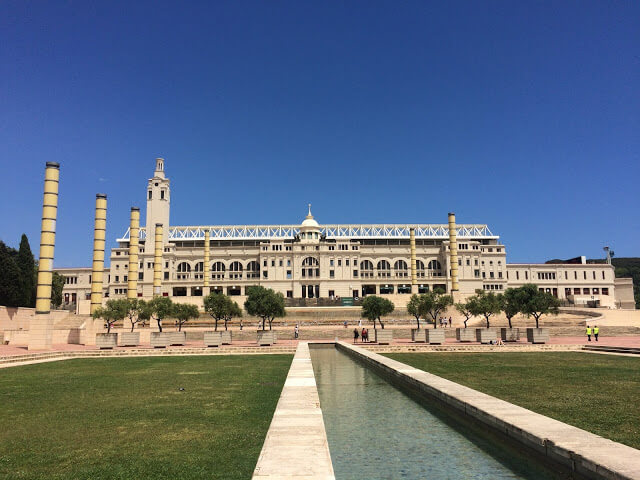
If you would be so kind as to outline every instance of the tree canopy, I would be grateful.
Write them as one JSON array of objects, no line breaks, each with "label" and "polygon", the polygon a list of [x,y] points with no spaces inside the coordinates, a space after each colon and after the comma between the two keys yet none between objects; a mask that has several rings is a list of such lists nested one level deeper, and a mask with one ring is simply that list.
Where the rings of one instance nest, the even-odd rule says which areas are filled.
[{"label": "tree canopy", "polygon": [[467,323],[469,319],[473,316],[475,316],[473,314],[469,309],[468,303],[466,302],[461,302],[453,304],[456,310],[456,311],[465,317],[464,321],[464,328],[467,328]]},{"label": "tree canopy", "polygon": [[422,295],[423,299],[421,303],[422,311],[424,315],[428,314],[432,319],[434,324],[434,328],[437,328],[437,320],[439,315],[449,306],[453,304],[453,296],[444,294],[441,290],[433,290]]},{"label": "tree canopy", "polygon": [[106,302],[104,307],[97,308],[92,315],[94,319],[103,319],[107,327],[107,333],[109,333],[113,325],[118,321],[122,320],[128,315],[129,303],[127,299],[111,299]]},{"label": "tree canopy", "polygon": [[467,299],[467,306],[470,312],[475,316],[484,316],[486,323],[486,328],[490,328],[490,317],[495,314],[500,313],[502,306],[502,302],[500,296],[492,292],[486,292],[483,290],[477,290],[475,295]]},{"label": "tree canopy", "polygon": [[509,328],[512,328],[512,318],[523,311],[522,310],[523,297],[521,288],[509,288],[505,290],[504,294],[500,296],[502,304],[501,303],[501,308],[508,320]]},{"label": "tree canopy", "polygon": [[181,331],[182,326],[190,319],[194,319],[199,317],[199,312],[197,306],[192,304],[180,303],[174,303],[172,313],[177,320],[178,324],[178,331]]},{"label": "tree canopy", "polygon": [[160,332],[162,332],[162,321],[163,319],[171,316],[173,312],[173,304],[172,300],[168,297],[159,296],[152,299],[149,303],[152,314],[155,318]]},{"label": "tree canopy", "polygon": [[244,304],[245,310],[251,315],[262,318],[262,329],[265,330],[265,321],[269,321],[269,329],[272,330],[272,322],[275,317],[284,317],[286,314],[284,297],[281,293],[277,293],[273,290],[260,286],[252,286],[247,288],[247,298]]},{"label": "tree canopy", "polygon": [[242,316],[242,311],[237,303],[228,296],[221,293],[212,292],[203,299],[205,311],[215,320],[215,325],[214,330],[217,331],[219,320],[225,320],[225,330],[228,330],[227,323],[232,318]]},{"label": "tree canopy", "polygon": [[422,295],[413,294],[407,304],[407,312],[415,318],[417,323],[417,328],[420,329],[420,318],[423,313],[423,309],[422,309],[421,305],[424,299]]},{"label": "tree canopy", "polygon": [[380,318],[393,312],[396,306],[389,300],[375,295],[367,295],[362,302],[362,308],[361,317],[366,318],[374,323],[374,330],[376,327],[376,320],[380,322],[381,328],[384,329],[384,324]]},{"label": "tree canopy", "polygon": [[542,315],[547,314],[551,314],[555,315],[559,312],[560,301],[551,294],[540,290],[535,284],[526,284],[519,288],[522,301],[521,312],[528,316],[533,316],[536,322],[536,328],[539,328],[539,321]]}]

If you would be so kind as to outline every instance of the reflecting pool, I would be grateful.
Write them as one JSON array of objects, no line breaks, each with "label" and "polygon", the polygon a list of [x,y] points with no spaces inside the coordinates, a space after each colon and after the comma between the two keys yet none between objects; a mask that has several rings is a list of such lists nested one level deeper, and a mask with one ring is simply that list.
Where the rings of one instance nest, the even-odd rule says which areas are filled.
[{"label": "reflecting pool", "polygon": [[565,475],[556,474],[514,449],[508,448],[485,437],[471,432],[448,419],[434,408],[418,403],[370,370],[332,346],[312,346],[311,356],[336,479],[537,479],[570,478]]}]

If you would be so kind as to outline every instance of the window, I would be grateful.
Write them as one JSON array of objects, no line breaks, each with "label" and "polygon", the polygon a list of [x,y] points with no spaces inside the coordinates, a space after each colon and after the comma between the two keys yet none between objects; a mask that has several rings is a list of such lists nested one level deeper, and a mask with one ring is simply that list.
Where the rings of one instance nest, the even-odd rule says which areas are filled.
[{"label": "window", "polygon": [[293,291],[291,290],[287,290],[286,295],[287,298],[293,298]]},{"label": "window", "polygon": [[358,277],[358,270],[353,270],[353,277],[356,278]]},{"label": "window", "polygon": [[594,271],[592,272],[593,276],[594,281],[596,278],[596,272]]},{"label": "window", "polygon": [[[340,259],[338,259],[338,266],[342,266],[342,260]],[[348,264],[348,259],[347,261],[347,266]]]},{"label": "window", "polygon": [[169,262],[165,262],[165,268],[169,268]]},{"label": "window", "polygon": [[128,277],[126,274],[123,278],[123,281],[126,282],[128,281]]},{"label": "window", "polygon": [[474,266],[478,266],[478,259],[474,259]]},{"label": "window", "polygon": [[466,266],[470,266],[470,259],[467,258],[466,261]]},{"label": "window", "polygon": [[283,261],[281,260],[279,260],[279,266],[282,267],[283,265]]},{"label": "window", "polygon": [[263,262],[263,266],[266,267],[267,267],[267,262],[266,258]]},{"label": "window", "polygon": [[525,280],[528,280],[528,273],[529,272],[525,271]]},{"label": "window", "polygon": [[358,246],[356,245],[352,245],[352,250],[358,250]]},{"label": "window", "polygon": [[334,265],[334,260],[332,259],[331,258],[329,263],[332,268]]},{"label": "window", "polygon": [[574,295],[580,295],[581,291],[581,289],[579,288],[574,288]]},{"label": "window", "polygon": [[143,272],[139,272],[138,275],[138,280],[144,280],[144,276]]},{"label": "window", "polygon": [[566,271],[564,272],[565,280],[569,279],[568,278],[568,272]]},{"label": "window", "polygon": [[490,272],[490,278],[493,279],[494,277],[494,272]]},{"label": "window", "polygon": [[151,200],[152,198],[152,192],[150,189],[148,192],[148,199]]},{"label": "window", "polygon": [[474,270],[474,276],[475,278],[479,278],[480,276],[480,270],[476,270],[478,269]]},{"label": "window", "polygon": [[602,290],[602,295],[609,295],[609,289],[607,287],[603,287]]},{"label": "window", "polygon": [[335,250],[335,246],[334,245],[330,245],[328,248],[329,251],[333,251]]},{"label": "window", "polygon": [[329,290],[328,293],[329,297],[331,298],[335,297],[335,291],[333,290]]},{"label": "window", "polygon": [[165,197],[165,191],[163,190],[161,190],[161,199],[164,199]]},{"label": "window", "polygon": [[263,271],[263,278],[266,278],[264,279],[268,278],[268,271],[264,270]]},{"label": "window", "polygon": [[164,279],[167,280],[169,279],[169,272],[164,272]]},{"label": "window", "polygon": [[516,273],[516,280],[519,280],[519,271],[514,272]]},{"label": "window", "polygon": [[602,274],[602,278],[604,281],[605,277],[605,272],[603,269]]},{"label": "window", "polygon": [[584,270],[583,275],[583,276],[586,281],[587,276],[587,272],[585,271]]},{"label": "window", "polygon": [[335,272],[334,270],[330,270],[329,272],[330,276],[330,278],[335,278]]},{"label": "window", "polygon": [[574,279],[578,280],[577,279],[577,271],[574,271]]},{"label": "window", "polygon": [[599,288],[595,287],[592,290],[592,294],[596,295],[599,294]]},{"label": "window", "polygon": [[286,277],[287,279],[291,279],[292,277],[292,272],[291,270],[287,270],[286,273]]},{"label": "window", "polygon": [[275,267],[275,260],[272,260],[271,262],[271,266],[274,267]]},{"label": "window", "polygon": [[287,267],[289,267],[291,266],[291,260],[287,260],[287,265],[286,263]]},{"label": "window", "polygon": [[584,287],[586,288],[583,288],[583,294],[588,295],[590,293],[590,289],[588,287]]},{"label": "window", "polygon": [[115,278],[115,282],[119,282],[119,276],[116,275]]},{"label": "window", "polygon": [[498,278],[502,279],[503,278],[502,273],[503,272],[498,272]]}]

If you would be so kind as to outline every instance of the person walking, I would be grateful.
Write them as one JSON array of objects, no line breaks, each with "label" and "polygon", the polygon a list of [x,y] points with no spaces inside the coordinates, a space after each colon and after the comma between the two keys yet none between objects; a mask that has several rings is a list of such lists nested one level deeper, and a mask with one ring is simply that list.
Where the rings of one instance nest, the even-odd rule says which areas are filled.
[{"label": "person walking", "polygon": [[593,327],[593,334],[596,342],[598,342],[599,329],[597,325]]},{"label": "person walking", "polygon": [[294,330],[294,339],[298,339],[299,337],[299,326],[300,325],[296,324]]},{"label": "person walking", "polygon": [[357,341],[359,337],[359,333],[357,328],[354,328],[353,335],[353,343],[355,344]]},{"label": "person walking", "polygon": [[591,342],[592,328],[589,326],[587,326],[586,329],[586,334],[588,338],[588,341]]}]

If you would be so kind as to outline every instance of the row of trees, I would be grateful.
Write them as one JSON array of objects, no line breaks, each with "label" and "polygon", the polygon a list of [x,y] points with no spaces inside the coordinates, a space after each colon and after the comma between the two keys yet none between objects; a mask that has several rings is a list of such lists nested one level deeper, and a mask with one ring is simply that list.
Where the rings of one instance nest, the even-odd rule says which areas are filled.
[{"label": "row of trees", "polygon": [[[32,253],[27,236],[23,233],[18,250],[8,246],[0,240],[0,305],[11,307],[35,307],[37,279],[37,264]],[[52,304],[55,308],[62,304],[62,291],[64,284],[64,277],[54,272],[52,288]]]},{"label": "row of trees", "polygon": [[[197,306],[189,304],[175,303],[168,297],[156,297],[149,301],[138,299],[109,299],[104,306],[97,309],[93,314],[93,318],[104,320],[108,334],[116,322],[129,320],[132,333],[137,323],[145,323],[152,320],[156,321],[160,332],[162,332],[162,321],[167,318],[175,318],[180,332],[185,322],[199,317],[199,312]],[[269,329],[271,329],[274,318],[286,315],[284,298],[282,294],[260,286],[248,288],[248,295],[244,305],[247,313],[262,318],[262,328],[265,329],[265,321],[269,321]],[[232,318],[242,316],[242,310],[236,302],[226,295],[214,292],[203,299],[204,303],[204,309],[215,321],[215,328],[217,332],[219,321],[224,321],[224,329],[228,330],[228,323]]]},{"label": "row of trees", "polygon": [[510,328],[513,328],[512,320],[516,315],[521,314],[535,318],[536,328],[539,328],[539,319],[546,314],[557,314],[561,302],[551,294],[540,290],[536,284],[526,284],[518,288],[509,288],[502,294],[478,290],[475,295],[470,297],[464,302],[455,304],[456,310],[465,317],[464,324],[466,329],[468,320],[474,316],[483,316],[486,322],[486,327],[490,328],[490,318],[494,315],[504,312]]}]

